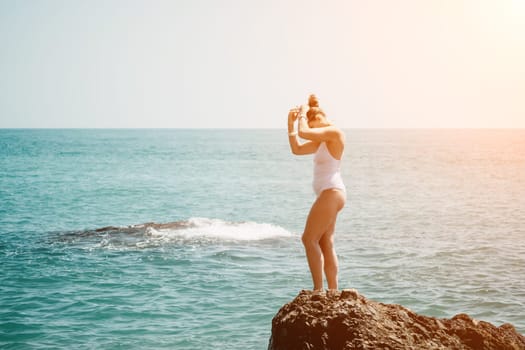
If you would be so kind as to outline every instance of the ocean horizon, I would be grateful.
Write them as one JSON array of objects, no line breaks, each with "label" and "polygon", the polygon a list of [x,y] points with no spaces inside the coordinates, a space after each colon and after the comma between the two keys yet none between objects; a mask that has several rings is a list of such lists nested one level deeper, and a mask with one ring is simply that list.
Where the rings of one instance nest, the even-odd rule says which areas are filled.
[{"label": "ocean horizon", "polygon": [[[308,211],[315,197],[312,188],[312,157],[291,155],[285,129],[6,128],[0,130],[0,347],[5,349],[46,348],[94,348],[259,349],[267,347],[273,315],[301,290],[312,286],[300,237]],[[522,335],[525,329],[525,129],[447,128],[404,128],[396,129],[346,129],[346,145],[341,172],[347,188],[347,201],[336,226],[335,243],[340,263],[340,288],[354,288],[371,300],[402,305],[424,315],[449,318],[461,312],[496,325],[511,322]]]}]

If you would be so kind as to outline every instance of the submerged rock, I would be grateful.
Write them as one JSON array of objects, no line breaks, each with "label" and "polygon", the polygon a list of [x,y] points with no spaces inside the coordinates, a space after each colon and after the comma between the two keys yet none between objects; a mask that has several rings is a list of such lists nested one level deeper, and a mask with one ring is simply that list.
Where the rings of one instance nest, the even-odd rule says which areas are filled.
[{"label": "submerged rock", "polygon": [[281,308],[272,320],[272,333],[268,348],[270,350],[282,350],[309,349],[313,350],[366,349],[466,349],[485,350],[502,349],[525,349],[525,337],[517,332],[511,324],[504,324],[498,327],[487,322],[475,320],[465,314],[459,314],[450,319],[441,319],[419,315],[400,305],[375,302],[360,295],[354,290],[345,290],[341,291],[316,294],[310,291],[303,291],[292,301]]}]

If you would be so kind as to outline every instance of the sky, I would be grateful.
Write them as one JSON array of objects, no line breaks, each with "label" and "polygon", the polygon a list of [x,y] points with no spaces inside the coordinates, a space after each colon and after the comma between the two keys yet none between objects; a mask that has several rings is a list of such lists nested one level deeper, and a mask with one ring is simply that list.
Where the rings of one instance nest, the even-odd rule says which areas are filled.
[{"label": "sky", "polygon": [[96,0],[0,0],[0,128],[286,128],[288,109],[306,102],[308,94],[315,93],[330,120],[342,128],[525,128],[525,0],[211,0],[136,1]]}]

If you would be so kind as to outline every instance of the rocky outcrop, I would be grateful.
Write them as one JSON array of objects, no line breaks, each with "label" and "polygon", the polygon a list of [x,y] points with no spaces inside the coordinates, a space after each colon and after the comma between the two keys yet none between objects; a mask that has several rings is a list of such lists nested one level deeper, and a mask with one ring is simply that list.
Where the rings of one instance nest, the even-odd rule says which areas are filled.
[{"label": "rocky outcrop", "polygon": [[450,319],[441,319],[419,315],[400,305],[379,303],[368,299],[360,295],[354,290],[344,290],[339,292],[317,293],[303,291],[291,302],[283,306],[272,320],[272,332],[268,350],[278,350],[313,349],[317,350],[362,349],[457,349],[491,350],[496,349],[525,349],[525,337],[517,332],[511,324],[504,324],[498,327],[487,322],[475,320],[465,314],[459,314]]}]

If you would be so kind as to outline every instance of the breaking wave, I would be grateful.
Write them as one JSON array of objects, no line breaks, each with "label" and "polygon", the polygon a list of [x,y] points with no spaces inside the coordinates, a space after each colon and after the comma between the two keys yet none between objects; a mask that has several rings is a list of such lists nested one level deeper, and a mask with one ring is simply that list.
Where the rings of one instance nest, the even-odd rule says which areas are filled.
[{"label": "breaking wave", "polygon": [[202,244],[222,242],[251,242],[283,239],[294,235],[290,232],[279,226],[267,223],[247,222],[229,222],[218,219],[200,218],[192,218],[187,220],[164,223],[157,223],[153,222],[127,226],[110,226],[89,230],[60,233],[57,240],[64,242],[82,244],[88,244],[92,247],[123,248],[145,248],[162,246],[168,244]]}]

